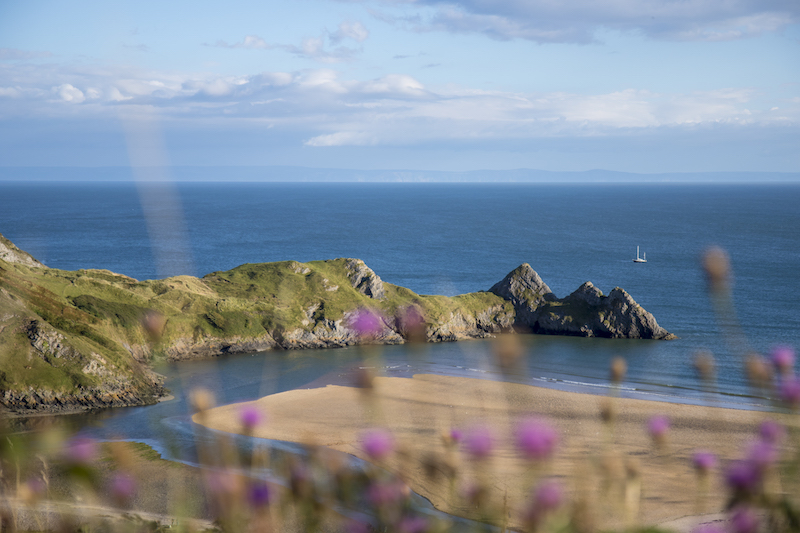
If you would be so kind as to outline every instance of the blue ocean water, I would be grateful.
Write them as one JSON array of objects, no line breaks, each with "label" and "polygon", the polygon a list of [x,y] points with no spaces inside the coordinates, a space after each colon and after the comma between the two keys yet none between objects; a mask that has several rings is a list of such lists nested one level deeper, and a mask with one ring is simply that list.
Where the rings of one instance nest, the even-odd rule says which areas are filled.
[{"label": "blue ocean water", "polygon": [[[588,280],[607,293],[617,285],[625,289],[667,329],[681,338],[669,342],[526,336],[527,371],[517,376],[503,376],[488,362],[489,345],[480,341],[431,346],[421,355],[398,346],[383,351],[386,374],[401,375],[428,372],[511,380],[601,393],[606,388],[609,360],[620,354],[629,361],[626,395],[678,401],[709,401],[691,366],[697,349],[714,353],[718,366],[718,401],[743,407],[761,406],[767,401],[752,395],[742,369],[742,355],[751,350],[766,352],[776,344],[800,345],[800,276],[800,185],[580,184],[195,183],[148,185],[128,183],[0,182],[0,232],[49,266],[62,269],[104,268],[142,280],[178,274],[202,275],[246,263],[355,257],[363,259],[385,281],[407,287],[419,293],[451,295],[487,289],[518,265],[528,261],[560,298]],[[348,374],[363,355],[356,349],[260,356],[257,363],[227,360],[191,367],[212,369],[220,396],[233,401]],[[734,272],[733,301],[743,337],[732,340],[722,335],[709,300],[699,258],[711,244],[728,250]],[[293,376],[269,386],[251,376],[273,375],[265,370],[254,372],[247,364],[276,365],[291,357],[294,367],[274,370]],[[164,369],[174,378],[173,388],[180,391],[188,369]],[[637,244],[647,255],[647,264],[633,264]],[[237,375],[237,365],[245,365],[247,376]]]}]

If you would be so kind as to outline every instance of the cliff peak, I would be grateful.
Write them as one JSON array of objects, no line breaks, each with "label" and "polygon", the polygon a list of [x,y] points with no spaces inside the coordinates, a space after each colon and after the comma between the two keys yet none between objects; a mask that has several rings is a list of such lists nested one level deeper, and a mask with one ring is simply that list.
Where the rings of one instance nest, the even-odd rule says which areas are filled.
[{"label": "cliff peak", "polygon": [[28,253],[20,249],[0,233],[0,259],[9,263],[15,263],[24,265],[29,267],[44,268],[45,266]]}]

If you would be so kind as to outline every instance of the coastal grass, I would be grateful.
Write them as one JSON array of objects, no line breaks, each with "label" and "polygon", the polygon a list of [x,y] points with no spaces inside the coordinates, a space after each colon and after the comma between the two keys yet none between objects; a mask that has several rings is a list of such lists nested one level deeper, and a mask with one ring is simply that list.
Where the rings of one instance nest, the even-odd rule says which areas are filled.
[{"label": "coastal grass", "polygon": [[[416,307],[428,325],[441,324],[453,319],[473,319],[483,315],[488,320],[499,315],[513,316],[512,304],[487,291],[451,297],[418,294],[406,288],[384,283],[385,296],[380,299],[371,298],[354,287],[346,258],[304,263],[293,261],[243,265],[227,271],[213,272],[201,278],[183,275],[157,280],[140,281],[105,270],[90,269],[67,271],[0,261],[0,295],[5,313],[0,319],[0,354],[2,361],[0,380],[8,390],[36,389],[71,392],[102,384],[103,378],[84,371],[95,354],[100,356],[110,375],[137,379],[141,372],[140,363],[133,359],[134,351],[149,358],[164,358],[175,341],[199,343],[217,340],[227,342],[264,338],[280,338],[284,333],[335,328],[358,308],[370,308],[391,319],[401,315],[410,305]],[[34,322],[43,332],[57,332],[62,351],[32,350],[28,332]],[[158,331],[150,331],[142,325],[152,313],[163,321]]]}]

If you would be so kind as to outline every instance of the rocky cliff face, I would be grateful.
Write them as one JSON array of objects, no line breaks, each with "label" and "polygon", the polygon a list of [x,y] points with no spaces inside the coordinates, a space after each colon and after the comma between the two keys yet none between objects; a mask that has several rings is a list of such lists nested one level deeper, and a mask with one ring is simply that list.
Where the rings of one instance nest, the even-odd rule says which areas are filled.
[{"label": "rocky cliff face", "polygon": [[653,339],[665,340],[676,337],[658,325],[653,315],[638,305],[628,293],[617,286],[607,297],[589,281],[565,298],[559,300],[528,264],[523,264],[490,289],[494,293],[512,302],[516,312],[514,325],[517,330],[540,334],[566,335],[592,337]]},{"label": "rocky cliff face", "polygon": [[148,367],[134,363],[134,367],[122,369],[102,355],[94,352],[84,353],[74,347],[66,336],[41,320],[24,320],[20,329],[30,342],[27,369],[33,371],[36,365],[34,357],[52,368],[51,372],[61,370],[75,377],[77,382],[72,390],[55,390],[46,386],[8,387],[0,387],[0,405],[17,414],[46,413],[61,414],[103,408],[152,404],[167,393],[162,384],[164,379]]},{"label": "rocky cliff face", "polygon": [[1,234],[0,235],[0,260],[10,263],[15,263],[36,268],[41,268],[45,266],[29,254],[19,249],[10,241]]}]

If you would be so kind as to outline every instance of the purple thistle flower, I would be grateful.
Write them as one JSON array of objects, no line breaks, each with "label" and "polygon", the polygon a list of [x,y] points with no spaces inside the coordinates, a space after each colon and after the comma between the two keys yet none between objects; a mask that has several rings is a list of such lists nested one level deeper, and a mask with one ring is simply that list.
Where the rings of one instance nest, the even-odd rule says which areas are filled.
[{"label": "purple thistle flower", "polygon": [[781,441],[785,435],[785,428],[779,423],[772,420],[766,420],[759,426],[759,437],[765,442],[775,444]]},{"label": "purple thistle flower", "polygon": [[665,438],[670,426],[669,419],[663,415],[655,415],[649,419],[647,428],[651,436],[654,440],[661,440]]},{"label": "purple thistle flower", "polygon": [[350,327],[355,330],[359,337],[365,337],[369,338],[377,335],[385,328],[381,317],[375,312],[365,308],[363,308],[356,311],[350,322]]},{"label": "purple thistle flower", "polygon": [[270,504],[272,497],[271,491],[269,485],[262,481],[257,481],[250,485],[248,492],[248,499],[251,505],[256,508],[266,506]]},{"label": "purple thistle flower", "polygon": [[559,483],[553,480],[545,480],[537,487],[532,496],[530,504],[523,517],[528,522],[535,525],[548,513],[560,507],[563,501],[563,491]]},{"label": "purple thistle flower", "polygon": [[781,372],[785,374],[791,374],[795,361],[795,353],[792,347],[783,345],[774,347],[771,352],[771,359],[775,367]]},{"label": "purple thistle flower", "polygon": [[93,461],[98,456],[98,444],[92,439],[84,437],[77,437],[70,440],[67,444],[65,452],[66,457],[71,463],[87,465]]},{"label": "purple thistle flower", "polygon": [[516,433],[516,443],[518,448],[527,458],[535,460],[542,460],[547,458],[553,454],[558,441],[558,432],[552,425],[543,419],[535,418],[530,418],[521,422],[517,428]]},{"label": "purple thistle flower", "polygon": [[254,404],[248,404],[240,410],[240,420],[246,431],[250,431],[262,421],[262,414]]},{"label": "purple thistle flower", "polygon": [[768,467],[777,460],[777,452],[775,448],[771,443],[762,440],[758,440],[749,444],[747,451],[746,460],[752,464],[757,468],[762,470]]},{"label": "purple thistle flower", "polygon": [[758,516],[754,513],[752,509],[745,507],[741,507],[736,509],[732,517],[730,522],[732,533],[756,533],[759,528],[759,521]]},{"label": "purple thistle flower", "polygon": [[790,407],[796,407],[800,406],[800,380],[797,376],[791,375],[793,376],[787,376],[781,381],[779,389],[781,400]]},{"label": "purple thistle flower", "polygon": [[394,481],[390,482],[377,482],[370,485],[367,490],[367,499],[373,506],[378,508],[399,503],[404,497],[404,493],[402,485],[399,482]]},{"label": "purple thistle flower", "polygon": [[116,473],[112,479],[110,485],[110,490],[113,497],[118,501],[124,502],[132,498],[136,490],[136,484],[134,479],[130,476],[124,473]]},{"label": "purple thistle flower", "polygon": [[749,461],[739,460],[731,463],[728,468],[725,476],[728,486],[736,492],[749,493],[755,492],[761,483],[762,479],[762,472],[756,465]]},{"label": "purple thistle flower", "polygon": [[458,443],[462,440],[463,436],[462,431],[456,428],[452,428],[450,432],[450,438],[453,442]]},{"label": "purple thistle flower", "polygon": [[717,459],[715,455],[708,451],[701,450],[696,452],[693,456],[692,461],[694,467],[698,472],[703,474],[707,473],[715,467],[717,463]]},{"label": "purple thistle flower", "polygon": [[377,428],[366,432],[362,435],[361,440],[364,451],[373,459],[381,459],[389,455],[394,450],[394,441],[392,435],[386,429]]},{"label": "purple thistle flower", "polygon": [[540,509],[544,511],[554,510],[560,506],[563,500],[563,491],[559,483],[553,480],[547,480],[540,484],[535,493],[534,500],[535,505]]},{"label": "purple thistle flower", "polygon": [[474,426],[468,430],[463,439],[463,444],[467,453],[475,459],[485,459],[491,454],[494,446],[494,440],[491,432],[486,426]]}]

